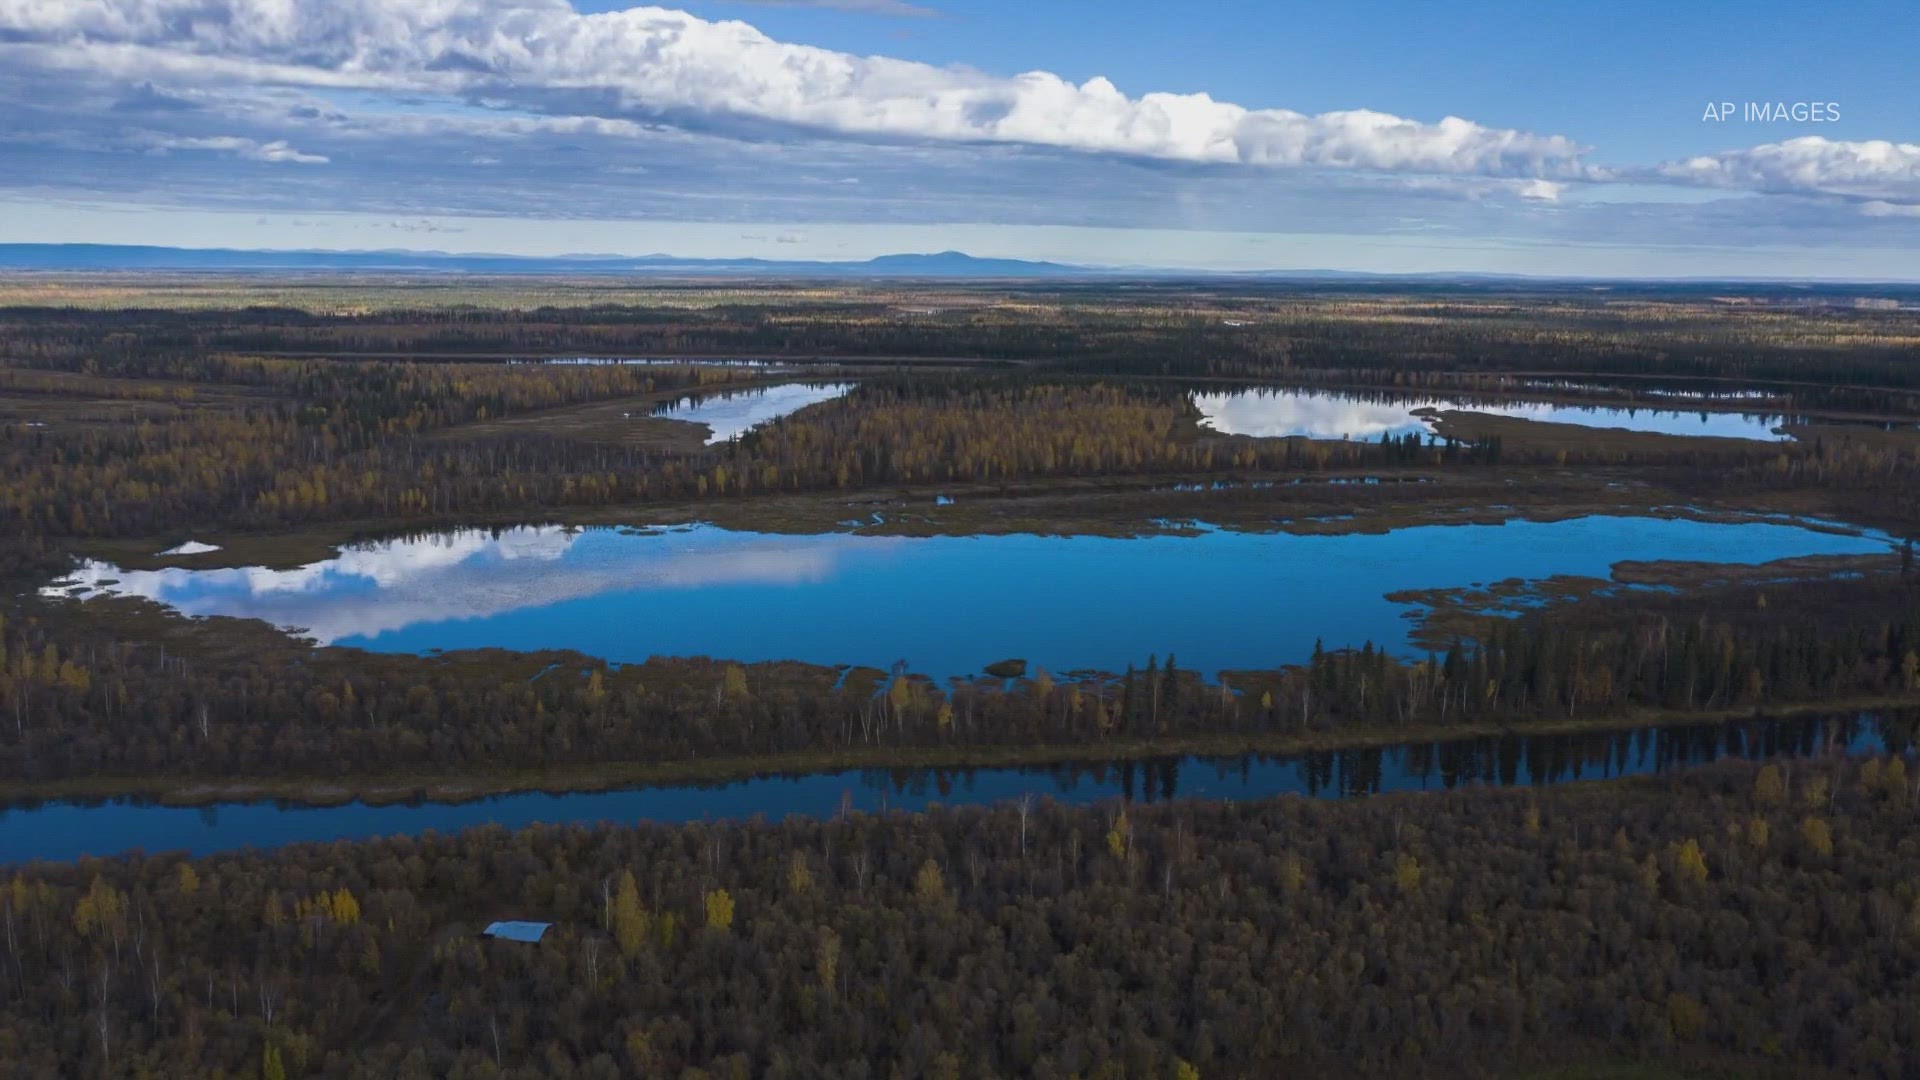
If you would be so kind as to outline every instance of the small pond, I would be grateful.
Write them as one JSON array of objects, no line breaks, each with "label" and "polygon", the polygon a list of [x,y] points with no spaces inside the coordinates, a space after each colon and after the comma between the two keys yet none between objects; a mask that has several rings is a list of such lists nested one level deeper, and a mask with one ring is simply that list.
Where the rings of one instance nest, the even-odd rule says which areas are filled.
[{"label": "small pond", "polygon": [[822,384],[791,383],[768,387],[710,392],[684,398],[651,414],[658,418],[701,424],[710,428],[707,445],[729,441],[764,423],[788,415],[808,406],[844,396],[853,388],[853,384],[842,383]]},{"label": "small pond", "polygon": [[1228,392],[1194,394],[1194,402],[1203,415],[1202,425],[1222,433],[1258,437],[1295,437],[1376,441],[1384,435],[1428,434],[1434,429],[1430,419],[1415,410],[1466,411],[1549,423],[1687,436],[1709,436],[1783,442],[1792,438],[1776,429],[1788,419],[1778,415],[1744,412],[1579,405],[1521,401],[1493,402],[1436,397],[1386,395],[1282,388],[1254,388]]}]

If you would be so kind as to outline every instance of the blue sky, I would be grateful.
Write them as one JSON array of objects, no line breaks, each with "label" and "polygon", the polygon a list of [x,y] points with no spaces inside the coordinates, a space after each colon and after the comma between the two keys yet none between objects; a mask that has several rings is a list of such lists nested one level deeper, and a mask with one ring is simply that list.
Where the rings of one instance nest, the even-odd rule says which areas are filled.
[{"label": "blue sky", "polygon": [[[1920,78],[1913,77],[1920,5],[1863,0],[1840,6],[1772,2],[1465,3],[1011,2],[1004,0],[690,0],[664,9],[582,0],[0,0],[0,241],[80,241],[244,246],[861,258],[890,251],[939,249],[1117,265],[1242,269],[1460,270],[1610,276],[1920,277]],[[1726,121],[1703,118],[1717,101],[1735,105]]]},{"label": "blue sky", "polygon": [[[1844,104],[1841,124],[1821,127],[1820,133],[1843,138],[1920,138],[1920,5],[1898,0],[1850,0],[1844,7],[1778,0],[1610,0],[1606,3],[1527,0],[1374,0],[1313,4],[1276,0],[1114,1],[1103,4],[1017,0],[931,0],[939,17],[895,20],[807,7],[700,0],[682,6],[706,17],[747,19],[771,34],[861,54],[882,53],[938,64],[969,64],[1002,73],[1045,68],[1077,81],[1103,74],[1130,91],[1204,92],[1242,104],[1315,113],[1358,106],[1429,120],[1453,113],[1495,126],[1562,133],[1607,148],[1610,159],[1650,162],[1718,147],[1701,131],[1701,105],[1709,99],[1838,100]],[[584,11],[604,11],[624,5],[603,0],[575,5]]]}]

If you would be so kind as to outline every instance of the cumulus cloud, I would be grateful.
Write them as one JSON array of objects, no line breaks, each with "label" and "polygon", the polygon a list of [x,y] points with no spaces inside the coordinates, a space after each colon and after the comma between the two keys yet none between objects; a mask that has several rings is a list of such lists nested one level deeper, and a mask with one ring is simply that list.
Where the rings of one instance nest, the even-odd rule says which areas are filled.
[{"label": "cumulus cloud", "polygon": [[[1000,226],[1119,226],[1199,232],[1339,233],[1343,236],[1732,247],[1863,244],[1896,251],[1920,238],[1920,148],[1910,143],[1797,139],[1649,166],[1609,168],[1571,140],[1449,119],[1429,123],[1362,109],[1316,114],[1244,107],[1200,94],[1125,94],[1105,78],[1074,82],[1043,71],[1005,76],[782,43],[745,24],[650,7],[585,16],[562,0],[0,0],[0,194],[35,206],[76,199],[249,213],[355,212],[398,232],[432,216],[728,222],[784,244],[787,228],[970,221]],[[1679,196],[1672,204],[1587,199],[1586,184],[1613,181]],[[493,241],[486,225],[467,238],[477,250]],[[1276,253],[1278,266],[1311,257]]]},{"label": "cumulus cloud", "polygon": [[1659,166],[1655,171],[1659,178],[1685,183],[1780,192],[1818,193],[1905,203],[1920,203],[1920,144],[1891,142],[1886,140],[1845,141],[1809,136],[1744,149],[1694,157]]},{"label": "cumulus cloud", "polygon": [[712,21],[656,6],[585,15],[560,0],[0,0],[0,53],[50,67],[169,85],[180,83],[270,85],[452,95],[494,106],[612,121],[653,119],[683,124],[760,124],[864,139],[1008,143],[1208,165],[1245,165],[1562,179],[1587,178],[1583,148],[1566,138],[1484,126],[1453,116],[1432,124],[1360,108],[1310,115],[1282,109],[1251,109],[1204,94],[1149,93],[1132,98],[1103,77],[1077,83],[1040,70],[1009,77],[779,42],[740,21]]}]

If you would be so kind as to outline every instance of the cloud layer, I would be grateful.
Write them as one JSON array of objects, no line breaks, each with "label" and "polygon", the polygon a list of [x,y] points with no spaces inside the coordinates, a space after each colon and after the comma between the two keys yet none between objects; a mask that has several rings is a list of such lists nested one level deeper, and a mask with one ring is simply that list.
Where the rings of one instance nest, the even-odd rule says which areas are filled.
[{"label": "cloud layer", "polygon": [[[758,223],[983,223],[1011,226],[1123,226],[1195,231],[1305,232],[1532,243],[1731,246],[1853,244],[1895,248],[1920,240],[1920,144],[1799,137],[1648,165],[1614,165],[1566,135],[1497,128],[1455,117],[1426,121],[1360,108],[1314,114],[1241,105],[1200,94],[1126,93],[1102,77],[1077,82],[1042,70],[1008,76],[776,41],[750,25],[655,7],[582,15],[564,0],[0,0],[0,195],[37,207],[73,200],[298,215],[325,209],[373,215],[399,223],[432,215]],[[788,4],[910,16],[926,9],[903,0],[785,0]],[[1620,185],[1659,189],[1659,199],[1613,199]]]},{"label": "cloud layer", "polygon": [[1281,109],[1250,109],[1201,94],[1150,93],[1130,98],[1103,77],[1076,84],[1043,70],[1005,77],[881,57],[865,57],[773,40],[744,22],[708,20],[653,6],[586,16],[556,0],[0,0],[0,29],[37,64],[165,84],[180,81],[437,93],[545,114],[772,125],[857,138],[1009,143],[1200,164],[1237,164],[1549,178],[1585,176],[1582,148],[1564,137],[1485,127],[1453,116],[1431,124],[1364,109],[1308,115]]},{"label": "cloud layer", "polygon": [[1920,201],[1920,144],[1896,143],[1884,140],[1836,141],[1814,135],[1746,149],[1691,158],[1659,167],[1656,174],[1667,179],[1696,184],[1786,192],[1811,191],[1881,200],[1891,199]]}]

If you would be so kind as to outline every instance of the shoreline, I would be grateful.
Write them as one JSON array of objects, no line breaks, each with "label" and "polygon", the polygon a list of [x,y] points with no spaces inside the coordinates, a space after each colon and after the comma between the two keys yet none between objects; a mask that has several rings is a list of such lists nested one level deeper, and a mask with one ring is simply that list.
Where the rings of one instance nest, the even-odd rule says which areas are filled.
[{"label": "shoreline", "polygon": [[602,792],[626,787],[721,784],[767,775],[821,774],[870,769],[980,769],[1061,765],[1186,756],[1288,755],[1368,749],[1407,743],[1441,743],[1496,736],[1552,736],[1621,731],[1660,726],[1706,726],[1741,721],[1783,720],[1814,714],[1920,707],[1920,691],[1750,709],[1699,711],[1648,710],[1602,718],[1359,729],[1349,732],[1247,735],[1198,735],[1092,744],[1050,744],[955,747],[843,748],[651,763],[619,762],[602,765],[436,775],[407,774],[347,779],[310,777],[152,778],[97,778],[50,780],[0,780],[0,808],[35,802],[133,798],[181,808],[268,800],[321,808],[356,803],[375,806],[414,802],[461,803],[517,794]]},{"label": "shoreline", "polygon": [[[1198,519],[1230,531],[1311,535],[1379,534],[1412,527],[1561,521],[1591,516],[1789,524],[1820,532],[1898,538],[1892,529],[1784,507],[1717,505],[1668,492],[1672,499],[1621,499],[1618,492],[1590,489],[1566,499],[1533,499],[1528,492],[1511,492],[1516,501],[1496,506],[1455,502],[1457,478],[1443,482],[1424,470],[1374,469],[1294,476],[1269,488],[1256,485],[1281,476],[1256,473],[1058,479],[990,484],[910,485],[853,492],[808,492],[749,499],[441,515],[422,521],[369,519],[270,532],[208,530],[187,538],[177,530],[146,536],[67,540],[66,552],[133,570],[290,569],[336,557],[347,547],[425,533],[526,526],[667,528],[701,522],[725,529],[787,535],[847,534],[881,536],[1049,535],[1131,537],[1185,533]],[[1340,516],[1276,514],[1325,508],[1311,497],[1370,487],[1350,483],[1359,478],[1377,478],[1393,494],[1418,494],[1410,501],[1342,502],[1350,513]],[[214,551],[180,556],[159,555],[155,547],[177,545],[184,538],[217,545]],[[1174,490],[1179,483],[1219,483],[1227,487],[1190,492]],[[883,517],[848,529],[846,515],[877,513]]]}]

